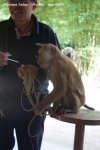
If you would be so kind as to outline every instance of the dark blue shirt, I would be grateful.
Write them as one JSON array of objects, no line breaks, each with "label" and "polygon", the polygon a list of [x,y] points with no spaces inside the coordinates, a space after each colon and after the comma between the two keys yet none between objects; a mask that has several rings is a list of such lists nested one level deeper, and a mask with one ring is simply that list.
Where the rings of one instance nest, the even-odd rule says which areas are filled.
[{"label": "dark blue shirt", "polygon": [[[7,20],[0,22],[0,51],[4,51],[8,52],[12,54],[12,59],[18,60],[20,63],[21,64],[29,64],[37,66],[39,70],[38,76],[37,78],[40,82],[35,81],[35,86],[37,91],[38,91],[44,96],[49,93],[48,92],[47,88],[48,86],[47,73],[48,72],[38,66],[37,62],[37,58],[39,46],[39,44],[44,44],[51,43],[58,46],[59,48],[59,44],[55,34],[51,28],[47,25],[40,22],[39,22],[35,16],[32,16],[32,17],[34,24],[30,35],[21,37],[16,34],[15,27],[13,20],[11,18]],[[21,108],[20,105],[21,95],[23,87],[23,81],[18,77],[17,70],[19,66],[19,64],[12,62],[9,61],[7,66],[3,67],[0,71],[0,109],[4,109],[5,110],[7,114],[11,114],[15,111],[19,111],[19,113]]]}]

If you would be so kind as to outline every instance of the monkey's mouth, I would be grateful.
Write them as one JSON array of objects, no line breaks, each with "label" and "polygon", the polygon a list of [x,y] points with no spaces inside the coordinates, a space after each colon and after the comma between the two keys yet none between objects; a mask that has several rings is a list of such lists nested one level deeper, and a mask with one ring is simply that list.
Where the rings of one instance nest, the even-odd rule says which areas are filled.
[{"label": "monkey's mouth", "polygon": [[39,64],[40,67],[44,69],[48,69],[48,65],[46,64]]},{"label": "monkey's mouth", "polygon": [[48,69],[48,64],[46,63],[40,63],[38,60],[38,64],[41,68],[46,69]]}]

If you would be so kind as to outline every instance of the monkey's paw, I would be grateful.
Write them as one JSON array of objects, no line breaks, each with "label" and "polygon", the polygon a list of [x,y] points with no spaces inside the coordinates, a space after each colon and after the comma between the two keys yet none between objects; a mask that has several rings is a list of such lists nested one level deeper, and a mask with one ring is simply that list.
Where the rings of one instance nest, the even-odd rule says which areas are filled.
[{"label": "monkey's paw", "polygon": [[36,115],[40,115],[41,116],[43,111],[40,109],[39,110],[39,106],[36,106],[34,110],[34,112]]},{"label": "monkey's paw", "polygon": [[34,113],[37,115],[41,115],[41,113],[36,109],[34,109]]},{"label": "monkey's paw", "polygon": [[71,113],[77,113],[72,109],[70,109],[60,108],[59,113],[66,115],[66,114]]}]

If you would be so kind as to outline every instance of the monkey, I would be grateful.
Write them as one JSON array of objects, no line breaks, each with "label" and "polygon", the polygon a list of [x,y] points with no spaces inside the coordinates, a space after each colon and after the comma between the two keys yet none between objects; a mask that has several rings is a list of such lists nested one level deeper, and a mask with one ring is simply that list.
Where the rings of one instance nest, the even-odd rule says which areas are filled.
[{"label": "monkey", "polygon": [[62,113],[66,112],[70,112],[74,113],[78,112],[79,108],[82,106],[83,106],[91,110],[94,110],[94,108],[90,107],[85,104],[85,89],[82,80],[81,76],[78,70],[71,60],[66,56],[63,54],[62,53],[58,47],[52,44],[45,44],[40,48],[38,56],[38,63],[40,66],[41,67],[47,70],[48,70],[48,75],[49,81],[50,79],[53,84],[53,88],[54,87],[52,91],[36,106],[34,112],[38,115],[43,113],[47,107],[51,105],[52,102],[53,104],[53,108],[58,108],[58,110],[60,109]]},{"label": "monkey", "polygon": [[34,110],[37,115],[39,115],[43,113],[49,105],[50,106],[53,102],[53,106],[54,110],[56,107],[59,111],[60,109],[62,113],[67,112],[71,112],[76,113],[79,109],[82,105],[83,106],[92,110],[94,109],[90,107],[85,104],[85,91],[84,86],[82,81],[81,76],[78,70],[71,60],[60,51],[60,49],[52,44],[44,44],[39,50],[37,61],[40,67],[45,69],[48,70],[48,79],[53,83],[53,87],[54,87],[52,91],[37,105],[36,106]]}]

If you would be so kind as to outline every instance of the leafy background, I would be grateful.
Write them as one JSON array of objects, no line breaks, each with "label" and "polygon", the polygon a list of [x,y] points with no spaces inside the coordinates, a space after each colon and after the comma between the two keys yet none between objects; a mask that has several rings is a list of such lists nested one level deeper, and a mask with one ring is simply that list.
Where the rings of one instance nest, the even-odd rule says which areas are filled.
[{"label": "leafy background", "polygon": [[[39,0],[38,7],[34,12],[36,16],[37,16],[39,20],[49,25],[53,28],[56,33],[60,43],[62,49],[67,46],[72,46],[75,50],[76,55],[75,58],[75,63],[82,75],[90,75],[95,76],[99,74],[100,74],[100,1],[98,0]],[[8,18],[9,16],[9,12],[5,1],[4,0],[0,0],[0,20],[3,20]]]}]

